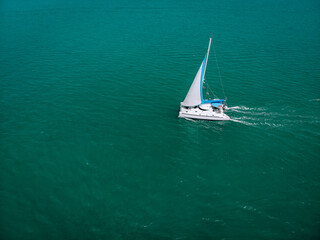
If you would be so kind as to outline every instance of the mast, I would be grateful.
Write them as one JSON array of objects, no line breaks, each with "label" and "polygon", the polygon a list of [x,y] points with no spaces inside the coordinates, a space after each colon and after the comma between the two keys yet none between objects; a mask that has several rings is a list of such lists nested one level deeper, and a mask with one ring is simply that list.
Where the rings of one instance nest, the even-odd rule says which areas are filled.
[{"label": "mast", "polygon": [[210,37],[208,49],[206,57],[205,66],[203,76],[203,81],[205,78],[205,76],[207,64],[210,50],[211,45],[212,37]]}]

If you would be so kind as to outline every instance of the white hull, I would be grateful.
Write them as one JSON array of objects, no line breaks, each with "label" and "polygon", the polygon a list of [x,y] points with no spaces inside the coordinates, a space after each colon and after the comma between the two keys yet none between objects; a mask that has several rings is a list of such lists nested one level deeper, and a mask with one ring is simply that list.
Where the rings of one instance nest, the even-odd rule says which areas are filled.
[{"label": "white hull", "polygon": [[211,120],[226,121],[231,120],[229,116],[216,110],[211,109],[209,110],[202,110],[198,108],[187,109],[187,108],[182,107],[180,108],[179,117],[184,118],[198,119],[207,120]]}]

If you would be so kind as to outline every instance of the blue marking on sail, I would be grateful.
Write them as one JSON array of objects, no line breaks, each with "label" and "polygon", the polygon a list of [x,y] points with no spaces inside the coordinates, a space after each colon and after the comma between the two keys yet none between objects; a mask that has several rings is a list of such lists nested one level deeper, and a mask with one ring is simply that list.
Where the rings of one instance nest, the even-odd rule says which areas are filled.
[{"label": "blue marking on sail", "polygon": [[203,87],[203,81],[204,71],[206,59],[206,55],[202,63],[201,78],[200,85],[200,89],[201,103],[203,103],[203,97],[202,93]]}]

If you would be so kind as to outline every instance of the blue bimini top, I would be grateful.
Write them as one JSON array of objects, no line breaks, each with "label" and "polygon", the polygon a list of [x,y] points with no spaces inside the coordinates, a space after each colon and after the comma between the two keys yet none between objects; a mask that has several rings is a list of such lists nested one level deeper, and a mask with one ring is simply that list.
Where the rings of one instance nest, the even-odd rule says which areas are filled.
[{"label": "blue bimini top", "polygon": [[203,103],[221,103],[222,104],[226,101],[223,99],[216,99],[212,100],[203,100],[202,104]]},{"label": "blue bimini top", "polygon": [[225,101],[224,99],[216,99],[212,100],[203,100],[203,103],[211,103],[212,106],[216,108],[222,107],[222,106]]}]

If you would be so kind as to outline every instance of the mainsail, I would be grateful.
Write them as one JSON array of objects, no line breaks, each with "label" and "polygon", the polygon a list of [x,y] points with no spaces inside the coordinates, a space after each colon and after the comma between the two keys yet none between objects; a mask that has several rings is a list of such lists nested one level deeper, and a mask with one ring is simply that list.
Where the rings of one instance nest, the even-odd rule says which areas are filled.
[{"label": "mainsail", "polygon": [[182,103],[183,106],[191,107],[200,105],[202,102],[202,89],[204,70],[206,62],[206,57],[205,57],[201,65],[193,82],[183,102]]},{"label": "mainsail", "polygon": [[212,38],[210,38],[208,49],[206,56],[203,61],[192,84],[189,90],[187,95],[182,103],[183,106],[191,107],[200,105],[203,101],[202,90],[205,73],[210,50],[211,42]]}]

